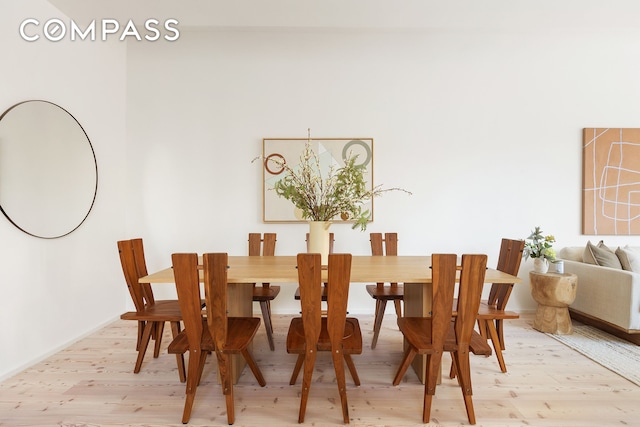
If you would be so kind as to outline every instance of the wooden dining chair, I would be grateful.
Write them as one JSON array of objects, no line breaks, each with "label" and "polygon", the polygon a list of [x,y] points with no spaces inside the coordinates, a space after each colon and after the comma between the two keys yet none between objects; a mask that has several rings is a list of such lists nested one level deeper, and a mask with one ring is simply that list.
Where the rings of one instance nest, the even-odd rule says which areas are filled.
[{"label": "wooden dining chair", "polygon": [[344,365],[345,361],[356,385],[361,385],[351,355],[362,353],[362,335],[358,320],[347,316],[347,308],[352,256],[348,254],[330,254],[328,258],[327,313],[324,317],[321,310],[322,295],[321,258],[320,254],[310,254],[304,253],[297,256],[298,275],[300,284],[302,316],[292,319],[287,337],[287,352],[298,355],[290,383],[295,384],[299,372],[304,365],[301,398],[298,423],[304,422],[305,415],[316,357],[318,351],[331,351],[341,403],[344,423],[349,423],[349,418]]},{"label": "wooden dining chair", "polygon": [[431,401],[435,391],[444,348],[444,341],[449,332],[452,316],[451,308],[455,289],[457,256],[453,254],[432,254],[432,317],[402,317],[398,319],[398,325],[405,338],[406,348],[404,356],[393,380],[393,385],[398,385],[417,354],[426,355],[426,364],[423,421],[425,423],[429,422],[430,415]]},{"label": "wooden dining chair", "polygon": [[[380,282],[375,285],[367,285],[366,290],[376,302],[374,322],[374,333],[371,345],[373,350],[376,346],[388,300],[394,302],[396,314],[398,318],[402,317],[402,311],[401,304],[404,298],[404,288],[402,284],[395,283],[391,283],[387,286]],[[384,233],[384,239],[382,233],[370,233],[371,252],[373,256],[397,256],[398,243],[398,237],[397,233]]]},{"label": "wooden dining chair", "polygon": [[[480,302],[477,318],[478,331],[473,332],[471,345],[473,353],[487,356],[491,355],[490,347],[486,352],[486,342],[490,340],[502,373],[507,372],[506,364],[504,360],[502,352],[505,348],[504,336],[503,332],[504,328],[503,321],[509,319],[519,319],[519,314],[505,309],[514,284],[510,283],[495,283],[491,286],[488,299]],[[525,241],[502,238],[500,251],[496,270],[515,276],[518,275]],[[455,367],[452,362],[450,373],[451,378],[455,377]],[[484,347],[484,351],[478,349]],[[454,305],[458,303],[455,299]]]},{"label": "wooden dining chair", "polygon": [[[276,298],[280,291],[280,286],[275,286],[268,283],[262,283],[262,287],[254,283],[253,290],[253,301],[260,304],[261,311],[270,348],[273,352],[275,349],[273,334],[273,328],[271,318],[271,309],[270,302]],[[265,233],[262,235],[259,233],[249,233],[249,256],[275,256],[276,233]]]},{"label": "wooden dining chair", "polygon": [[[513,311],[507,311],[506,308],[514,284],[510,283],[504,284],[494,283],[491,287],[488,299],[481,301],[477,318],[478,328],[482,336],[491,340],[493,348],[499,363],[502,372],[507,372],[502,352],[505,348],[504,333],[504,320],[519,318],[519,314]],[[525,240],[516,240],[503,238],[501,244],[499,257],[496,269],[514,276],[518,276],[519,268],[521,263]]]},{"label": "wooden dining chair", "polygon": [[[333,253],[334,251],[334,233],[329,233],[329,254]],[[322,301],[326,301],[327,300],[327,296],[326,287],[323,286],[322,291]],[[298,287],[294,293],[294,297],[296,300],[300,300],[300,288]],[[309,251],[309,233],[306,233],[306,237],[305,239],[307,250],[308,253]]]},{"label": "wooden dining chair", "polygon": [[[475,415],[472,399],[471,373],[469,357],[471,336],[475,325],[486,268],[487,255],[463,255],[461,267],[456,267],[456,254],[434,254],[432,258],[432,317],[404,317],[398,320],[399,327],[404,335],[407,346],[403,360],[393,381],[393,385],[398,385],[417,354],[425,354],[427,359],[424,391],[423,422],[429,423],[432,398],[435,393],[443,350],[451,353],[456,369],[458,383],[461,389],[469,422],[475,424]],[[456,270],[460,270],[457,305],[455,312],[451,310],[456,278]]]},{"label": "wooden dining chair", "polygon": [[260,370],[248,349],[260,325],[260,319],[252,317],[227,317],[227,280],[228,258],[227,253],[208,253],[203,255],[203,272],[206,307],[206,318],[203,314],[199,303],[201,299],[198,257],[194,252],[185,254],[172,254],[172,260],[177,292],[184,319],[185,328],[169,345],[169,353],[183,354],[188,351],[189,355],[185,401],[182,422],[187,423],[190,418],[197,388],[200,382],[207,355],[215,351],[218,363],[218,373],[226,403],[228,424],[233,424],[235,420],[234,398],[232,374],[233,370],[231,354],[239,354],[243,356],[260,386],[265,386],[266,383]]},{"label": "wooden dining chair", "polygon": [[[120,315],[121,319],[138,321],[138,332],[136,344],[136,349],[138,353],[134,368],[134,373],[139,373],[149,343],[152,338],[155,342],[153,358],[159,357],[165,322],[169,322],[173,337],[177,336],[181,330],[182,316],[178,300],[155,300],[150,283],[139,283],[139,279],[147,275],[146,263],[142,238],[118,241],[117,245],[122,268],[126,283],[136,311],[127,312]],[[182,355],[176,355],[179,377],[181,382],[185,382],[185,370],[184,359]]]}]

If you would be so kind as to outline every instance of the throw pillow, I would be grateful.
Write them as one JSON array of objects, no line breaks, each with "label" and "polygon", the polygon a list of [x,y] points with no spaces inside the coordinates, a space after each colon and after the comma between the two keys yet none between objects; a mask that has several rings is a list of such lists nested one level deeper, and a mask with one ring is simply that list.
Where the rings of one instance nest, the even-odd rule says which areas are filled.
[{"label": "throw pillow", "polygon": [[[591,249],[594,245],[589,241],[588,240],[587,244],[584,249],[583,254],[583,262],[586,263],[590,264],[597,265],[595,258]],[[604,244],[602,240],[601,241],[597,243],[597,247],[601,247]]]},{"label": "throw pillow", "polygon": [[[616,254],[610,249],[604,245],[603,241],[600,241],[597,246],[592,244],[589,240],[585,252],[584,261],[593,264],[613,268],[622,269],[622,266]],[[586,259],[593,260],[593,262],[586,261],[588,260]]]},{"label": "throw pillow", "polygon": [[640,252],[632,249],[627,245],[623,248],[617,247],[616,253],[624,270],[640,273]]}]

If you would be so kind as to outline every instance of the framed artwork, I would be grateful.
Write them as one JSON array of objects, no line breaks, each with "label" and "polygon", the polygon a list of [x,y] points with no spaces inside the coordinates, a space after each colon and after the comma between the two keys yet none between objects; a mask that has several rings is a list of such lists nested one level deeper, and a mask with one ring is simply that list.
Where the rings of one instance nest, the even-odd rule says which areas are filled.
[{"label": "framed artwork", "polygon": [[[369,189],[373,190],[373,138],[263,138],[263,222],[267,223],[298,222],[307,222],[291,202],[278,196],[273,189],[275,183],[284,177],[285,171],[270,159],[276,158],[285,162],[294,169],[300,161],[300,156],[307,142],[311,142],[312,148],[319,160],[322,176],[325,177],[332,165],[336,170],[345,165],[345,159],[350,155],[357,155],[357,164],[363,164],[366,168],[365,178]],[[363,210],[369,209],[373,221],[373,199],[363,205]],[[335,221],[343,221],[338,216]]]},{"label": "framed artwork", "polygon": [[640,235],[640,128],[585,128],[583,132],[583,234],[598,235]]}]

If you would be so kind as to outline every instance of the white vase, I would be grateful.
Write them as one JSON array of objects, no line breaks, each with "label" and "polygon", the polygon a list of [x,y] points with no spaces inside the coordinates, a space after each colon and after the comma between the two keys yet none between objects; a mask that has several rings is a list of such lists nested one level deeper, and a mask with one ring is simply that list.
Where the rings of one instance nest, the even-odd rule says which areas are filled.
[{"label": "white vase", "polygon": [[547,273],[547,272],[549,268],[549,263],[547,259],[545,258],[534,258],[534,262],[533,271],[539,273]]},{"label": "white vase", "polygon": [[309,224],[309,232],[308,253],[321,253],[321,265],[328,265],[328,259],[330,244],[330,232],[329,230],[331,223],[330,221],[311,221]]}]

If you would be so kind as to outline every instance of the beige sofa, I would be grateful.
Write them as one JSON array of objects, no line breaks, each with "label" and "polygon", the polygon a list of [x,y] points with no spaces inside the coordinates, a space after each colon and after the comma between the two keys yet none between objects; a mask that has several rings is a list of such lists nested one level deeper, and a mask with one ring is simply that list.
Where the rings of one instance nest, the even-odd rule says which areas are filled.
[{"label": "beige sofa", "polygon": [[[583,323],[590,324],[615,335],[640,345],[640,272],[635,272],[616,267],[610,267],[583,262],[586,247],[568,247],[561,249],[558,253],[558,258],[564,260],[564,272],[578,275],[577,294],[576,299],[570,307],[571,317]],[[640,249],[627,247],[627,249],[636,249],[640,256]],[[628,264],[624,267],[630,268]]]}]

